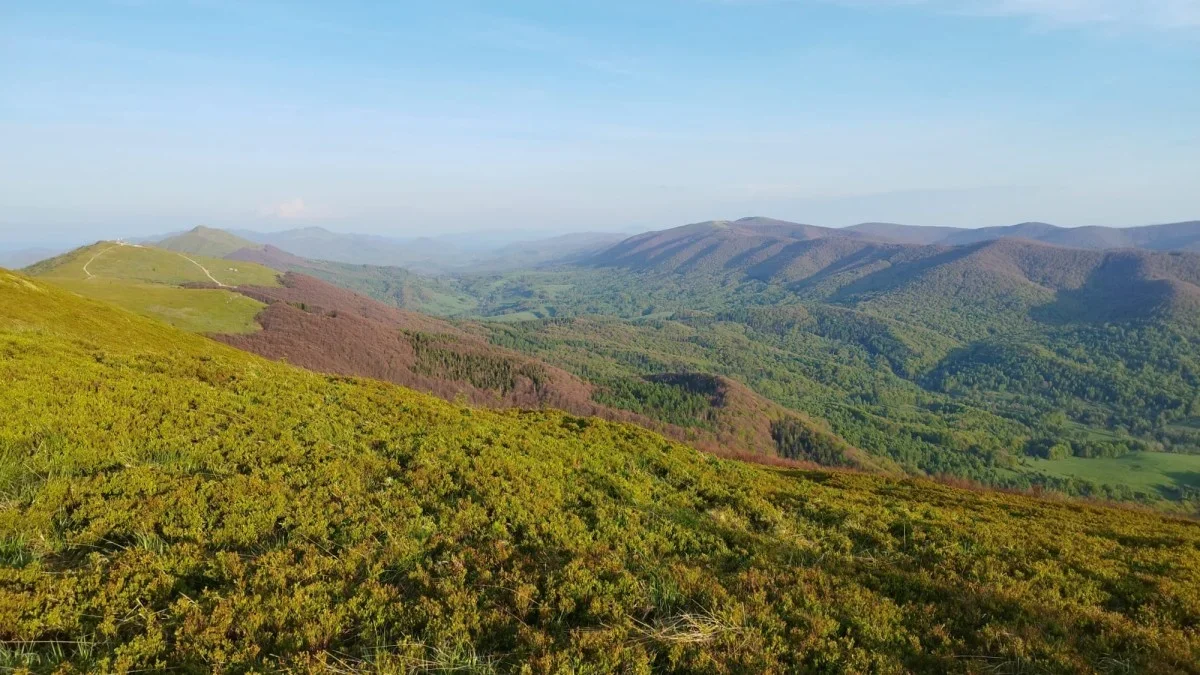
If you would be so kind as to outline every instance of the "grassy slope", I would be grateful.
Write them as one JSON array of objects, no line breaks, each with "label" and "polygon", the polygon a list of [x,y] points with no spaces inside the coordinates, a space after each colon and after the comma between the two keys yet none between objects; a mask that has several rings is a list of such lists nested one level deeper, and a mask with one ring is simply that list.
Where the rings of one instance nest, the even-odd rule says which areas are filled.
[{"label": "grassy slope", "polygon": [[276,272],[262,266],[195,255],[182,256],[175,252],[147,246],[125,246],[107,242],[101,242],[34,265],[27,271],[40,278],[44,278],[85,296],[108,301],[145,316],[162,320],[186,331],[219,333],[242,333],[258,331],[259,327],[254,318],[266,305],[246,297],[220,289],[186,289],[180,285],[192,283],[212,283],[200,266],[204,267],[220,282],[227,285],[251,284],[277,286]]},{"label": "grassy slope", "polygon": [[265,305],[247,297],[216,289],[184,289],[179,287],[98,278],[87,280],[52,280],[63,287],[88,297],[110,302],[150,318],[156,318],[184,330],[200,333],[248,333],[258,331],[260,327],[254,319]]},{"label": "grassy slope", "polygon": [[278,286],[276,271],[259,265],[189,254],[185,257],[179,253],[149,246],[122,245],[111,242],[100,242],[34,265],[28,270],[32,275],[56,279],[70,279],[83,280],[90,277],[115,278],[130,281],[175,285],[190,283],[213,283],[201,268],[206,268],[218,282],[229,286],[244,285]]},{"label": "grassy slope", "polygon": [[[157,248],[101,243],[34,267],[40,278],[52,279],[85,296],[106,300],[184,329],[224,336],[222,341],[247,351],[297,364],[320,372],[373,377],[436,394],[450,400],[460,396],[473,404],[510,407],[553,407],[579,414],[636,422],[725,456],[747,453],[774,457],[776,448],[769,433],[759,434],[754,443],[730,435],[724,427],[717,433],[687,433],[682,429],[600,406],[590,399],[590,386],[563,373],[487,344],[440,320],[395,311],[384,305],[366,309],[373,301],[355,302],[345,291],[311,278],[285,290],[274,271],[253,262],[186,257]],[[189,283],[208,278],[200,264],[225,283],[271,279],[272,286],[240,285],[239,291],[184,289],[167,284]],[[259,250],[238,249],[264,262],[302,260],[266,246]],[[446,334],[424,349],[417,350],[403,331]],[[861,457],[853,465],[868,468],[877,464]],[[323,269],[331,263],[304,263]],[[357,316],[365,311],[379,321]],[[822,429],[815,438],[829,436]],[[269,310],[262,302],[275,303]]]},{"label": "grassy slope", "polygon": [[278,668],[650,671],[731,672],[941,672],[1084,671],[1193,672],[1200,650],[1200,525],[1151,514],[966,491],[921,481],[821,472],[784,472],[716,460],[642,430],[554,413],[497,413],[461,408],[398,387],[319,375],[272,363],[19,276],[0,273],[0,428],[0,665],[49,669],[64,659],[83,669],[269,670]]},{"label": "grassy slope", "polygon": [[199,255],[215,258],[222,258],[236,251],[247,248],[261,248],[260,245],[222,230],[200,226],[187,232],[167,238],[156,243],[157,247],[169,250],[181,252],[191,255]]}]

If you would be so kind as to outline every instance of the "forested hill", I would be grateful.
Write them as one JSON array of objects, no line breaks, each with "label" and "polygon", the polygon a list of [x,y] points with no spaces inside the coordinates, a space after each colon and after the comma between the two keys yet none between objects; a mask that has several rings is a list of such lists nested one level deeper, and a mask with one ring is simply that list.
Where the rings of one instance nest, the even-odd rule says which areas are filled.
[{"label": "forested hill", "polygon": [[886,457],[915,473],[959,475],[999,486],[1041,485],[1066,492],[1159,504],[1164,499],[1195,512],[1200,493],[1200,253],[1073,249],[1022,240],[997,240],[956,247],[884,243],[846,237],[780,238],[734,224],[705,224],[626,241],[617,259],[594,259],[590,265],[459,279],[461,289],[475,298],[474,313],[493,319],[493,340],[580,374],[618,379],[692,370],[725,376],[786,407],[828,422],[835,433],[871,455]]},{"label": "forested hill", "polygon": [[0,270],[0,565],[0,668],[94,672],[326,670],[522,672],[604,671],[747,672],[1011,672],[1036,666],[1050,672],[1194,672],[1200,655],[1200,526],[1158,515],[856,474],[784,471],[719,460],[641,429],[553,412],[494,412],[457,406],[394,385],[321,375],[265,360],[27,277]]},{"label": "forested hill", "polygon": [[[333,374],[368,376],[487,406],[555,407],[582,415],[629,421],[714,452],[766,461],[779,457],[866,469],[964,477],[998,487],[1041,488],[1193,512],[1200,508],[1200,317],[1196,304],[1197,254],[1077,250],[1009,239],[958,247],[896,245],[839,236],[789,240],[776,255],[762,246],[709,268],[664,266],[638,271],[618,266],[573,266],[452,278],[427,278],[400,269],[310,261],[269,247],[240,249],[231,255],[328,278],[392,304],[433,303],[472,320],[452,322],[391,307],[300,274],[280,275],[256,263],[107,243],[84,249],[32,268],[45,279],[258,353]],[[759,220],[694,227],[684,239],[715,236],[734,245],[749,232],[811,236],[822,232]]]},{"label": "forested hill", "polygon": [[1022,240],[991,240],[964,246],[890,244],[843,236],[807,237],[808,230],[773,232],[736,224],[689,226],[634,238],[589,261],[592,266],[626,269],[641,272],[715,276],[737,281],[757,281],[784,285],[805,298],[854,306],[876,306],[907,317],[932,316],[932,312],[949,309],[1001,317],[1038,308],[1051,320],[1084,320],[1098,322],[1186,315],[1200,310],[1200,253],[1073,249]]},{"label": "forested hill", "polygon": [[[1127,228],[1095,227],[1066,228],[1044,223],[1031,223],[975,229],[904,225],[888,223],[866,223],[844,228],[829,228],[751,216],[734,221],[710,221],[639,234],[589,258],[592,264],[615,265],[637,270],[708,271],[728,270],[744,271],[761,264],[776,268],[786,268],[789,257],[811,250],[798,243],[821,240],[826,255],[851,255],[865,249],[843,246],[846,241],[869,242],[878,245],[898,245],[956,247],[1006,240],[1033,241],[1061,247],[1092,250],[1140,249],[1150,251],[1184,251],[1200,253],[1200,221],[1195,221]],[[884,247],[885,255],[895,255],[894,249]],[[867,255],[880,256],[875,248]]]},{"label": "forested hill", "polygon": [[476,325],[460,324],[392,307],[305,275],[288,272],[277,287],[240,286],[233,290],[267,305],[256,318],[262,329],[256,332],[212,335],[217,340],[269,358],[280,359],[320,372],[371,377],[433,393],[443,398],[491,407],[554,408],[581,415],[634,423],[717,454],[767,462],[779,458],[869,469],[887,468],[891,464],[869,457],[832,433],[827,426],[770,402],[735,383],[718,378],[696,376],[708,385],[696,392],[696,377],[613,382],[584,380],[540,360],[489,343]]},{"label": "forested hill", "polygon": [[877,240],[899,243],[961,245],[1001,239],[1017,238],[1074,248],[1095,249],[1137,248],[1164,251],[1200,251],[1200,220],[1135,227],[1112,227],[1090,226],[1068,228],[1045,223],[1032,222],[1013,225],[972,229],[962,228],[902,225],[887,223],[864,223],[846,228]]},{"label": "forested hill", "polygon": [[643,234],[632,237],[584,261],[587,265],[616,266],[643,271],[715,271],[743,268],[758,260],[780,254],[789,245],[797,242],[829,239],[861,240],[863,236],[853,231],[819,227],[761,218],[747,218],[736,221],[711,221]]}]

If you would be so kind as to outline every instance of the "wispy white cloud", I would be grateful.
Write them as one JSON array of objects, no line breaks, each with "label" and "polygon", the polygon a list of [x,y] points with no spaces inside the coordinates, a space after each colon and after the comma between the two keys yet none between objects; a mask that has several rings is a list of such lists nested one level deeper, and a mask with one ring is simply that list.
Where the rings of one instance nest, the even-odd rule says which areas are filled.
[{"label": "wispy white cloud", "polygon": [[823,0],[845,5],[871,6],[924,7],[944,12],[967,15],[1024,17],[1035,21],[1058,25],[1087,24],[1112,28],[1190,29],[1200,29],[1200,0]]}]

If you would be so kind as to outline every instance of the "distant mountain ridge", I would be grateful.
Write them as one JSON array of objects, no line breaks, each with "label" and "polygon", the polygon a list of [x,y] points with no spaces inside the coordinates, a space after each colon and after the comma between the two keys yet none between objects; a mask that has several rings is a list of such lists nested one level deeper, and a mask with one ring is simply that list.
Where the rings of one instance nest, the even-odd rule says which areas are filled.
[{"label": "distant mountain ridge", "polygon": [[799,242],[826,239],[865,240],[866,236],[849,230],[821,227],[757,217],[731,221],[707,221],[665,230],[646,233],[629,238],[586,261],[594,265],[625,267],[638,270],[657,269],[661,271],[720,270],[747,266],[753,262],[778,254],[789,245]]},{"label": "distant mountain ridge", "polygon": [[624,233],[582,232],[542,237],[504,239],[493,234],[402,237],[334,232],[318,226],[276,232],[236,231],[232,233],[248,243],[243,248],[267,245],[307,259],[353,264],[400,267],[420,272],[438,274],[470,269],[496,271],[549,264],[572,262],[602,250],[624,239]]},{"label": "distant mountain ridge", "polygon": [[[956,245],[897,243],[868,235],[890,232],[910,240],[918,237],[903,226],[880,224],[862,230],[822,228],[757,218],[699,223],[633,237],[586,261],[590,266],[623,268],[639,272],[713,275],[785,285],[809,299],[857,307],[888,307],[887,315],[915,315],[934,307],[956,307],[959,314],[975,312],[993,322],[1004,316],[1025,316],[1037,306],[1061,320],[1071,317],[1097,321],[1200,315],[1200,252],[1068,247],[1035,239],[998,236],[1006,232],[1062,239],[1063,228],[1037,223],[983,232],[968,230],[942,237],[962,242]],[[1189,227],[1161,227],[1155,231],[1179,242]],[[1153,237],[1142,231],[1126,234],[1126,240],[1151,241]]]},{"label": "distant mountain ridge", "polygon": [[1140,249],[1152,251],[1183,251],[1200,252],[1200,221],[1195,221],[1127,228],[1097,227],[1065,228],[1046,223],[1032,222],[1008,226],[973,229],[948,227],[931,227],[877,222],[860,224],[844,228],[831,228],[761,217],[750,217],[732,221],[720,220],[708,221],[640,234],[629,238],[583,261],[592,265],[624,267],[637,270],[681,271],[696,270],[716,271],[751,267],[803,247],[800,243],[818,240],[832,240],[853,248],[844,242],[868,242],[879,244],[954,247],[1008,239],[1019,239],[1070,248],[1093,250]]},{"label": "distant mountain ridge", "polygon": [[915,244],[966,245],[990,240],[1020,238],[1072,248],[1093,249],[1137,248],[1160,251],[1200,251],[1200,221],[1182,222],[1122,228],[1094,226],[1068,228],[1041,222],[1029,222],[1012,225],[971,229],[966,228],[934,227],[880,223],[863,223],[846,229],[883,241]]},{"label": "distant mountain ridge", "polygon": [[45,247],[35,247],[29,248],[0,251],[0,267],[12,269],[19,269],[60,254],[64,250]]}]

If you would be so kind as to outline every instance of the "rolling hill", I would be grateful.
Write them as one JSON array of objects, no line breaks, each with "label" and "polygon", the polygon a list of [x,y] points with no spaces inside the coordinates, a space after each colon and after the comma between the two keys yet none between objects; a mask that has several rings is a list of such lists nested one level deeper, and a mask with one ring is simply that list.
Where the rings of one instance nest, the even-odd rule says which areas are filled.
[{"label": "rolling hill", "polygon": [[223,230],[202,226],[198,226],[187,232],[167,237],[153,242],[153,246],[187,254],[201,255],[216,258],[224,258],[237,251],[244,249],[262,248],[261,246]]},{"label": "rolling hill", "polygon": [[763,218],[746,218],[736,221],[710,221],[634,236],[586,260],[587,265],[618,266],[630,269],[682,272],[693,271],[715,272],[746,267],[757,261],[778,255],[788,246],[797,242],[821,239],[859,239],[863,236],[851,231],[805,225]]},{"label": "rolling hill", "polygon": [[845,228],[828,228],[758,217],[750,217],[732,221],[708,221],[634,236],[590,258],[588,264],[619,266],[629,269],[685,272],[695,270],[712,272],[742,269],[761,263],[780,266],[778,258],[809,250],[799,245],[805,242],[828,241],[831,246],[853,242],[892,245],[957,247],[1002,240],[1020,239],[1071,248],[1101,250],[1134,248],[1156,251],[1181,251],[1200,252],[1200,221],[1126,228],[1091,227],[1065,228],[1045,223],[1031,223],[974,229],[904,225],[888,223],[865,223]]},{"label": "rolling hill", "polygon": [[[886,457],[912,473],[963,475],[998,487],[1039,485],[1071,494],[1089,494],[1196,510],[1200,472],[1173,471],[1147,492],[1098,467],[1144,458],[1144,465],[1197,464],[1200,453],[1200,255],[1189,252],[1075,249],[1020,239],[994,239],[961,246],[900,244],[827,234],[805,228],[789,233],[729,223],[706,223],[634,237],[580,267],[458,279],[460,288],[474,297],[476,314],[491,319],[492,340],[596,381],[689,371],[722,375],[787,408],[828,423],[835,434],[876,457]],[[1080,471],[1078,463],[1053,460],[1066,454],[1098,468]],[[1159,458],[1164,450],[1181,457]]]},{"label": "rolling hill", "polygon": [[278,232],[242,232],[243,238],[255,242],[253,248],[267,245],[310,260],[360,265],[398,267],[429,274],[441,274],[464,270],[498,271],[552,264],[569,263],[598,252],[624,239],[624,235],[598,232],[582,232],[543,237],[513,239],[492,233],[409,237],[397,237],[335,232],[317,226]]},{"label": "rolling hill", "polygon": [[[769,402],[745,388],[719,378],[712,378],[714,391],[704,393],[702,404],[679,416],[676,411],[644,406],[639,399],[620,397],[542,361],[490,344],[472,324],[456,325],[437,318],[397,309],[302,274],[286,273],[279,287],[240,286],[235,291],[267,305],[257,318],[263,330],[252,334],[213,335],[215,339],[250,352],[322,372],[370,377],[432,393],[445,399],[498,408],[556,408],[577,414],[634,423],[721,455],[770,462],[776,457],[871,469],[890,466],[853,448],[820,424]],[[658,395],[676,399],[692,394],[686,378],[674,383],[660,383]],[[785,425],[802,435],[799,444],[784,445],[770,432],[776,425]]]},{"label": "rolling hill", "polygon": [[1024,239],[1073,248],[1105,250],[1110,249],[1137,248],[1160,251],[1200,251],[1200,221],[1183,222],[1123,228],[1090,226],[1070,228],[1035,222],[975,229],[915,226],[878,223],[864,223],[846,229],[883,241],[916,244],[937,244],[949,246],[966,245],[1002,239]]},{"label": "rolling hill", "polygon": [[[733,223],[704,223],[634,237],[588,261],[589,265],[660,274],[707,275],[785,285],[801,297],[876,311],[943,329],[948,327],[969,336],[998,321],[1027,316],[1035,310],[1049,320],[1117,321],[1163,317],[1195,317],[1200,309],[1200,253],[1074,249],[1021,239],[982,238],[975,243],[960,246],[895,244],[830,234],[810,228],[763,227]],[[948,313],[957,315],[952,326],[944,324]],[[1028,232],[1042,231],[1043,225],[1030,224]]]},{"label": "rolling hill", "polygon": [[[260,328],[254,319],[265,305],[249,298],[228,293],[216,285],[258,284],[266,286],[278,284],[276,271],[257,265],[184,254],[150,246],[126,244],[118,242],[100,242],[39,262],[25,270],[29,275],[48,280],[85,296],[106,300],[146,316],[159,319],[181,328],[198,332],[252,332]],[[211,288],[189,289],[189,285],[212,286]]]},{"label": "rolling hill", "polygon": [[[1100,463],[1130,454],[1169,450],[1200,459],[1200,416],[1197,269],[1196,254],[1068,249],[1020,240],[998,240],[957,247],[903,245],[839,236],[782,222],[705,223],[672,234],[687,247],[710,238],[735,248],[739,237],[757,241],[748,255],[712,249],[719,262],[694,269],[673,264],[641,270],[595,264],[437,280],[393,268],[310,261],[269,246],[240,249],[231,254],[294,270],[267,284],[204,288],[194,257],[129,246],[96,258],[101,270],[108,256],[154,255],[155,264],[122,265],[134,271],[160,265],[177,285],[147,284],[129,307],[152,316],[219,314],[233,309],[238,322],[194,328],[240,348],[328,373],[372,377],[488,407],[558,408],[580,415],[631,422],[718,454],[769,462],[781,458],[921,475],[949,474],[1000,486],[1045,488],[1188,510],[1195,508],[1197,483],[1188,472],[1163,473],[1152,490],[1091,482],[1092,470],[1072,476],[1034,460],[1070,454]],[[455,298],[487,319],[493,311],[509,324],[450,322],[388,306],[322,282],[311,273],[391,300]],[[251,262],[226,259],[204,269],[247,270],[274,273]],[[95,278],[83,280],[83,289],[97,298],[104,285]],[[615,314],[631,322],[590,320],[579,314]],[[176,305],[155,301],[153,293],[171,293]],[[64,266],[77,274],[90,255]]]},{"label": "rolling hill", "polygon": [[442,278],[423,276],[401,267],[370,265],[359,265],[301,258],[269,244],[261,247],[241,249],[226,256],[229,260],[243,260],[263,265],[282,272],[296,272],[320,278],[332,284],[358,292],[401,309],[440,315],[454,315],[470,310],[474,305],[474,300],[460,292],[452,282]]},{"label": "rolling hill", "polygon": [[1055,672],[1192,672],[1200,657],[1200,530],[1194,522],[1145,513],[864,475],[765,468],[715,459],[641,429],[555,412],[494,412],[457,406],[390,384],[320,375],[269,361],[57,288],[52,282],[0,271],[0,379],[7,384],[0,411],[0,666],[20,670],[135,671],[365,670],[783,672],[837,669],[880,672],[996,672],[1036,667]]},{"label": "rolling hill", "polygon": [[[488,407],[558,408],[576,414],[635,423],[718,454],[771,462],[778,457],[816,461],[873,469],[888,465],[862,454],[812,420],[770,404],[748,391],[708,402],[681,419],[656,409],[643,411],[636,400],[608,397],[614,405],[605,405],[593,385],[548,364],[489,343],[476,328],[393,307],[304,274],[275,271],[248,261],[194,257],[154,247],[101,242],[35,266],[29,272],[87,296],[111,301],[126,308],[198,332],[244,350],[326,373],[377,378],[455,400]],[[268,247],[238,250],[234,254],[294,267],[323,269],[330,263],[310,262]],[[785,447],[769,431],[781,423],[802,431],[802,443]],[[662,385],[660,393],[686,394],[686,387]],[[193,230],[191,240],[213,240],[207,232]]]}]

